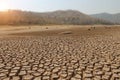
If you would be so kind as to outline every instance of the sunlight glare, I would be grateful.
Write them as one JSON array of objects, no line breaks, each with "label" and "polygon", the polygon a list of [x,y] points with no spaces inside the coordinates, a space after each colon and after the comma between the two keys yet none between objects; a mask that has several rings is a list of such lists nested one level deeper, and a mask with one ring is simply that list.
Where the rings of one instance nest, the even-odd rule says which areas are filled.
[{"label": "sunlight glare", "polygon": [[8,3],[5,1],[0,1],[0,11],[7,11],[9,8]]}]

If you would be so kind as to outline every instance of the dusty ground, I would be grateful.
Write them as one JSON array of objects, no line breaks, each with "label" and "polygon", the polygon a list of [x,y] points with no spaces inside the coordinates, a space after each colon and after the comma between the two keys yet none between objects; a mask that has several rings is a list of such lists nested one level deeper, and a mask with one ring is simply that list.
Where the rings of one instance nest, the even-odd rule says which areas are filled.
[{"label": "dusty ground", "polygon": [[120,30],[119,26],[106,26],[102,25],[100,26],[46,26],[42,26],[42,28],[38,28],[41,26],[29,27],[25,27],[24,25],[21,29],[21,27],[8,27],[10,28],[1,27],[1,31],[0,32],[1,36],[0,41],[0,80],[120,80]]}]

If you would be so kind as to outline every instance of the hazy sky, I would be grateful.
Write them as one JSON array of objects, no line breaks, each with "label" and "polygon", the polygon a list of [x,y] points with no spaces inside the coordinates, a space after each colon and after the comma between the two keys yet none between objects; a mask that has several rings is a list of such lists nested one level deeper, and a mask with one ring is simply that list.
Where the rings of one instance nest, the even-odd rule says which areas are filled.
[{"label": "hazy sky", "polygon": [[120,13],[120,0],[0,0],[0,1],[4,1],[4,5],[6,3],[8,4],[10,9],[18,9],[30,11],[44,12],[47,11],[62,10],[70,9],[77,10],[78,10],[84,13],[88,14],[99,13],[103,12],[116,13]]}]

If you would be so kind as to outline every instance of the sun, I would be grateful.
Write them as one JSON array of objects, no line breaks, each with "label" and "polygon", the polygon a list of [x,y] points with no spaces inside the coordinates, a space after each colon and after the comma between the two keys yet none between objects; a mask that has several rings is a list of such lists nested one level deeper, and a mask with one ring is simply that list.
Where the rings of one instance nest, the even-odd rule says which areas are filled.
[{"label": "sun", "polygon": [[0,11],[7,11],[9,8],[8,3],[4,1],[0,1]]}]

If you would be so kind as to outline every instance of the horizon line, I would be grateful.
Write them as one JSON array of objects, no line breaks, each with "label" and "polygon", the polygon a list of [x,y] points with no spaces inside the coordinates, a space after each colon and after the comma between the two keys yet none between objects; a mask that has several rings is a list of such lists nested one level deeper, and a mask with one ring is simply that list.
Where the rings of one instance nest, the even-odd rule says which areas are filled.
[{"label": "horizon line", "polygon": [[41,13],[51,12],[60,11],[67,11],[71,10],[72,11],[76,11],[86,14],[90,15],[99,14],[105,13],[108,14],[119,14],[120,12],[116,13],[107,12],[103,12],[91,13],[87,14],[89,13],[81,12],[80,10],[72,9],[62,9],[54,10],[42,11],[38,11],[30,10],[18,9],[7,9],[3,11],[0,11],[1,12],[16,11],[19,11],[28,12]]}]

